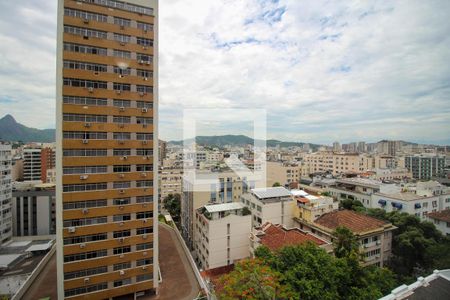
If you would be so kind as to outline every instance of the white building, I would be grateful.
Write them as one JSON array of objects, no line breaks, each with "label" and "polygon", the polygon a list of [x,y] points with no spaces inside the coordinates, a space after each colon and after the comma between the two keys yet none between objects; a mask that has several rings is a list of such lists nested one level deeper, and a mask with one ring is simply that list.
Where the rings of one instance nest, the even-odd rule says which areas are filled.
[{"label": "white building", "polygon": [[12,192],[13,236],[28,236],[51,235],[56,233],[55,208],[55,184],[41,184],[32,186],[26,185],[19,186]]},{"label": "white building", "polygon": [[205,269],[211,269],[232,264],[236,261],[249,257],[249,236],[251,232],[251,216],[250,212],[242,203],[236,202],[229,203],[206,205],[196,210],[194,237],[194,248],[195,256],[200,268]]},{"label": "white building", "polygon": [[11,145],[5,144],[0,143],[0,246],[11,239],[12,233],[12,224],[11,201],[12,194],[11,171],[11,164],[12,158],[11,149]]},{"label": "white building", "polygon": [[274,224],[281,224],[290,229],[294,224],[293,222],[295,202],[289,190],[283,187],[272,187],[270,188],[259,188],[251,189],[249,193],[246,193],[241,196],[241,202],[247,206],[252,211],[252,226],[255,227],[260,226],[267,222]]},{"label": "white building", "polygon": [[25,148],[23,151],[23,175],[24,181],[41,181],[41,148]]},{"label": "white building", "polygon": [[[428,219],[435,224],[436,228],[440,231],[446,236],[450,236],[450,209],[445,209],[445,210],[438,212],[434,212],[427,215]],[[447,203],[450,204],[450,198],[449,198]]]}]

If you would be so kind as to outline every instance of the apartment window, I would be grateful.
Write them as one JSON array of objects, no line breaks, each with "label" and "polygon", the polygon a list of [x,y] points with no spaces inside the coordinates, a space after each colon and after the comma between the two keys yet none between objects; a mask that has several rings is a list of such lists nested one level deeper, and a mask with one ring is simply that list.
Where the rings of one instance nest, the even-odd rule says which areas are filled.
[{"label": "apartment window", "polygon": [[66,104],[84,105],[99,106],[106,106],[107,104],[107,99],[99,98],[80,97],[76,96],[63,96],[63,103]]},{"label": "apartment window", "polygon": [[100,140],[107,139],[107,133],[105,132],[80,132],[67,131],[63,132],[63,138],[66,139],[81,139]]},{"label": "apartment window", "polygon": [[114,99],[113,101],[113,105],[116,107],[131,107],[131,102],[130,100],[126,100]]},{"label": "apartment window", "polygon": [[132,172],[131,171],[131,166],[129,165],[114,165],[113,168],[113,172],[118,173]]},{"label": "apartment window", "polygon": [[90,54],[103,56],[107,56],[107,48],[96,47],[94,46],[89,46],[78,44],[68,43],[64,43],[64,51],[74,52],[86,54]]},{"label": "apartment window", "polygon": [[131,53],[130,51],[126,51],[114,49],[113,52],[113,56],[116,57],[128,59],[131,59]]},{"label": "apartment window", "polygon": [[152,56],[147,54],[137,53],[137,60],[143,63],[152,63],[153,59],[153,57]]},{"label": "apartment window", "polygon": [[102,173],[106,173],[107,171],[107,166],[81,166],[79,167],[64,167],[63,169],[63,173],[64,175],[77,174],[89,174]]},{"label": "apartment window", "polygon": [[119,33],[114,33],[114,40],[122,43],[129,43],[131,38],[131,36],[127,35],[117,34]]},{"label": "apartment window", "polygon": [[94,3],[100,5],[117,9],[122,10],[138,13],[138,14],[153,15],[153,9],[137,5],[131,4],[125,2],[113,0],[81,0],[84,2],[90,3]]},{"label": "apartment window", "polygon": [[137,92],[140,93],[153,93],[153,87],[151,86],[137,85]]},{"label": "apartment window", "polygon": [[113,135],[113,139],[116,140],[130,140],[131,138],[131,133],[127,132],[114,132]]},{"label": "apartment window", "polygon": [[113,237],[116,238],[128,237],[131,236],[131,231],[129,230],[124,230],[122,231],[114,231],[113,233]]},{"label": "apartment window", "polygon": [[113,83],[113,86],[114,90],[119,91],[130,91],[131,89],[131,85],[129,84],[117,83]]},{"label": "apartment window", "polygon": [[81,287],[76,288],[67,290],[64,291],[65,295],[65,297],[70,297],[81,294],[89,293],[101,290],[104,290],[108,288],[107,282],[102,282],[104,283],[101,283],[93,285]]},{"label": "apartment window", "polygon": [[131,182],[129,181],[125,181],[121,182],[113,182],[113,189],[119,189],[130,188],[131,186]]},{"label": "apartment window", "polygon": [[68,157],[86,157],[103,156],[107,156],[107,150],[105,149],[63,149],[63,156]]},{"label": "apartment window", "polygon": [[65,202],[63,203],[63,207],[65,210],[68,209],[78,209],[96,207],[102,207],[107,206],[107,200],[103,199],[101,200],[90,200],[75,202]]},{"label": "apartment window", "polygon": [[145,274],[141,274],[137,276],[136,277],[136,282],[140,282],[148,280],[150,280],[154,277],[151,276],[153,275],[149,273]]},{"label": "apartment window", "polygon": [[102,250],[93,251],[89,252],[77,253],[78,254],[65,255],[64,258],[64,262],[69,262],[82,260],[96,258],[107,256],[107,251],[106,249],[102,249]]},{"label": "apartment window", "polygon": [[129,214],[121,214],[119,215],[114,215],[113,217],[113,221],[116,222],[128,221],[131,220],[131,215]]},{"label": "apartment window", "polygon": [[122,27],[131,27],[131,21],[130,19],[126,19],[117,17],[114,17],[114,24],[118,25]]},{"label": "apartment window", "polygon": [[120,124],[127,124],[131,123],[131,117],[127,116],[113,116],[113,123]]},{"label": "apartment window", "polygon": [[139,22],[137,22],[137,27],[138,29],[142,29],[144,31],[153,31],[153,25],[149,23]]},{"label": "apartment window", "polygon": [[137,69],[137,76],[144,78],[149,78],[153,77],[153,72],[148,70]]},{"label": "apartment window", "polygon": [[113,286],[115,287],[119,287],[124,285],[128,285],[131,284],[131,278],[125,278],[127,279],[123,279],[114,281]]},{"label": "apartment window", "polygon": [[67,16],[84,19],[85,20],[89,20],[106,23],[107,21],[107,15],[101,14],[72,9],[70,8],[65,8],[64,11],[65,16]]},{"label": "apartment window", "polygon": [[140,181],[136,181],[136,187],[152,187],[153,185],[153,181],[151,180],[142,180]]},{"label": "apartment window", "polygon": [[131,154],[131,149],[114,149],[113,151],[113,155],[116,156],[130,156]]},{"label": "apartment window", "polygon": [[113,68],[114,73],[119,74],[124,76],[128,76],[131,75],[131,68],[124,68],[116,66],[114,66],[114,70]]},{"label": "apartment window", "polygon": [[129,246],[126,246],[122,247],[118,247],[113,249],[113,254],[115,255],[120,254],[127,253],[131,252],[131,247]]},{"label": "apartment window", "polygon": [[136,133],[136,139],[139,140],[152,140],[153,138],[153,134],[151,133]]},{"label": "apartment window", "polygon": [[136,219],[143,219],[152,218],[153,216],[153,212],[151,211],[147,211],[145,212],[140,212],[136,213]]},{"label": "apartment window", "polygon": [[120,270],[127,269],[131,268],[131,262],[126,262],[124,263],[114,264],[113,266],[113,270],[116,271]]},{"label": "apartment window", "polygon": [[63,116],[63,121],[70,122],[85,122],[102,123],[106,123],[107,121],[107,116],[105,115],[92,115],[78,114],[74,114],[64,113]]},{"label": "apartment window", "polygon": [[113,199],[113,205],[126,205],[131,203],[131,198],[117,198]]},{"label": "apartment window", "polygon": [[152,156],[153,154],[153,149],[136,149],[136,155],[141,156]]},{"label": "apartment window", "polygon": [[63,242],[65,246],[66,245],[76,244],[90,242],[104,240],[108,239],[107,238],[107,233],[98,233],[96,234],[80,236],[77,236],[65,238]]},{"label": "apartment window", "polygon": [[82,36],[86,38],[87,37],[92,37],[96,38],[105,39],[107,38],[107,33],[104,31],[95,30],[79,27],[74,26],[64,25],[64,33],[72,34]]},{"label": "apartment window", "polygon": [[142,244],[137,244],[136,247],[136,251],[140,251],[150,249],[154,248],[153,247],[153,243],[144,243]]},{"label": "apartment window", "polygon": [[145,259],[141,259],[136,261],[136,266],[148,265],[153,264],[153,260],[151,258],[147,258]]},{"label": "apartment window", "polygon": [[144,228],[140,228],[136,229],[136,235],[141,235],[146,234],[153,233],[153,228],[151,227],[146,227]]},{"label": "apartment window", "polygon": [[81,192],[86,191],[103,190],[107,189],[107,184],[105,183],[89,183],[85,184],[64,184],[63,187],[63,192]]},{"label": "apartment window", "polygon": [[65,69],[69,69],[84,70],[98,72],[107,72],[107,66],[103,64],[99,64],[83,62],[65,60],[64,59],[63,66]]},{"label": "apartment window", "polygon": [[100,217],[87,218],[79,219],[74,219],[64,220],[63,223],[63,227],[68,227],[85,226],[101,224],[103,224],[107,222],[107,217],[105,216]]},{"label": "apartment window", "polygon": [[148,164],[144,165],[136,165],[136,171],[139,172],[144,172],[153,171],[153,165],[151,164]]},{"label": "apartment window", "polygon": [[91,276],[93,275],[105,273],[107,272],[107,266],[102,266],[98,267],[80,270],[79,271],[67,272],[64,273],[64,280],[74,279],[75,278]]},{"label": "apartment window", "polygon": [[107,89],[107,82],[103,81],[96,81],[80,79],[66,78],[63,79],[63,84],[67,86],[77,87],[90,88],[94,88]]},{"label": "apartment window", "polygon": [[140,196],[136,197],[136,203],[148,203],[153,202],[153,196]]},{"label": "apartment window", "polygon": [[142,46],[145,47],[153,47],[153,40],[145,38],[139,37],[137,37],[137,44]]}]

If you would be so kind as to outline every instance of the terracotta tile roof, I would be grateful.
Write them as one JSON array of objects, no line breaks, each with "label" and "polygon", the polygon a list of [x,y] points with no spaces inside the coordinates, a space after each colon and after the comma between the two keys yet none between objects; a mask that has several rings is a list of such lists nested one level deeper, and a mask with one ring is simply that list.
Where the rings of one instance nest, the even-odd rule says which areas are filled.
[{"label": "terracotta tile roof", "polygon": [[326,244],[326,242],[306,232],[304,232],[296,228],[291,229],[287,229],[280,225],[275,225],[270,223],[266,223],[260,228],[263,233],[258,235],[260,239],[261,244],[267,247],[273,251],[288,245],[298,245],[310,242],[314,243],[319,246]]},{"label": "terracotta tile roof", "polygon": [[435,219],[446,222],[450,222],[450,209],[447,209],[442,211],[430,213],[427,216],[430,218]]},{"label": "terracotta tile roof", "polygon": [[348,210],[340,210],[328,213],[327,213],[318,218],[314,223],[326,228],[330,229],[333,231],[340,226],[344,226],[351,230],[354,233],[361,233],[378,229],[389,223],[354,211]]}]

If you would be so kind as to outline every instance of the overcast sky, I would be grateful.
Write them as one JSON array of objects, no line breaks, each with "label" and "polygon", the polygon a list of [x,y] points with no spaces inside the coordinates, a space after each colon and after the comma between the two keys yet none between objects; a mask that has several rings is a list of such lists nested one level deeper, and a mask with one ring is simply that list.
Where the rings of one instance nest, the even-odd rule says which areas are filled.
[{"label": "overcast sky", "polygon": [[[160,137],[169,140],[182,138],[183,108],[223,108],[220,125],[199,127],[203,130],[198,134],[252,134],[247,122],[224,108],[245,109],[267,109],[268,138],[331,144],[335,139],[344,142],[364,140],[375,141],[385,138],[444,144],[450,141],[450,1],[387,1],[213,0],[160,0]],[[18,0],[14,1],[0,1],[0,117],[8,113],[27,126],[42,128],[54,128],[55,91],[56,1],[40,0]]]}]

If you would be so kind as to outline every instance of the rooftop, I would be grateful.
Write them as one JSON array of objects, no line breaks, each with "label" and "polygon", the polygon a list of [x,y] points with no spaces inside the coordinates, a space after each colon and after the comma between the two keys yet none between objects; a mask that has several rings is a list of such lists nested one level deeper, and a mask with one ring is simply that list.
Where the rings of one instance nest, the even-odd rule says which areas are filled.
[{"label": "rooftop", "polygon": [[382,183],[381,181],[364,178],[360,178],[354,177],[356,178],[352,178],[340,179],[336,180],[336,183],[339,183],[357,185],[366,186],[370,187],[375,188],[379,187]]},{"label": "rooftop", "polygon": [[204,206],[207,212],[208,211],[210,213],[226,211],[232,210],[236,210],[241,209],[245,207],[245,205],[239,202],[232,202],[230,203],[216,204],[210,205],[206,205]]},{"label": "rooftop", "polygon": [[428,217],[434,219],[446,222],[450,222],[450,209],[448,209],[441,211],[437,212],[433,212],[428,214]]},{"label": "rooftop", "polygon": [[268,187],[266,188],[257,188],[251,189],[252,193],[257,197],[260,199],[272,198],[283,197],[289,197],[291,196],[291,192],[285,188],[283,187]]},{"label": "rooftop", "polygon": [[354,233],[359,234],[383,228],[390,223],[359,213],[349,210],[340,210],[327,213],[319,217],[315,222],[316,224],[332,230],[334,231],[337,227],[342,226],[346,227]]},{"label": "rooftop", "polygon": [[320,246],[328,243],[316,237],[309,233],[304,232],[297,228],[287,229],[280,225],[275,225],[271,223],[267,223],[261,226],[261,231],[256,235],[260,240],[261,244],[267,247],[272,251],[277,250],[285,246],[298,245],[304,244],[308,242],[311,242],[319,246]]},{"label": "rooftop", "polygon": [[[416,194],[412,192],[400,192],[398,193],[391,193],[387,194],[383,193],[376,193],[376,195],[384,196],[385,197],[399,200],[406,201],[412,201],[426,198],[430,198],[427,196],[421,196]],[[431,196],[429,197],[434,197],[432,196]]]}]

